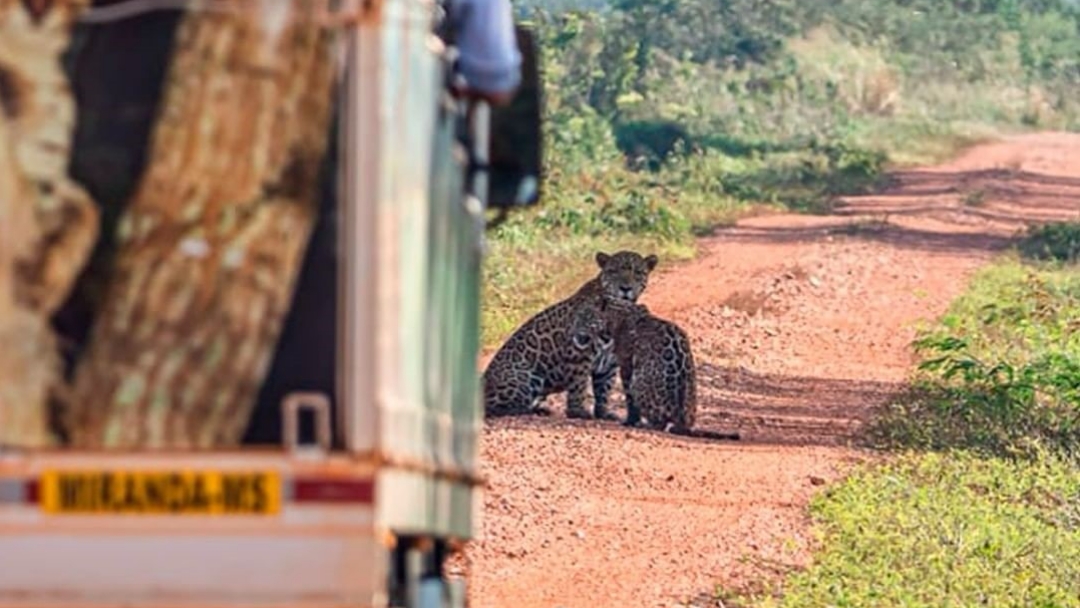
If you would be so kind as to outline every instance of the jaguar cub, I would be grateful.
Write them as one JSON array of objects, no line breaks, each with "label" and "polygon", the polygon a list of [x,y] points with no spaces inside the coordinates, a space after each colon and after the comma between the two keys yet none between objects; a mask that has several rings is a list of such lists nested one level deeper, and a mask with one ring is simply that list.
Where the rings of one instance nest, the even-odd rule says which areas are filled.
[{"label": "jaguar cub", "polygon": [[626,398],[627,413],[626,426],[635,426],[645,419],[650,427],[680,435],[720,439],[738,439],[738,435],[694,429],[697,411],[696,372],[692,349],[686,332],[673,322],[654,316],[644,305],[626,302],[613,302],[607,309],[608,326],[613,334],[617,362]]},{"label": "jaguar cub", "polygon": [[534,333],[515,334],[491,362],[484,375],[485,414],[490,417],[527,413],[550,415],[551,411],[542,404],[547,395],[567,391],[567,410],[584,409],[584,403],[593,368],[593,362],[599,352],[613,350],[613,342],[605,321],[606,299],[582,301],[573,311],[568,326],[551,327],[547,335],[538,339]]},{"label": "jaguar cub", "polygon": [[[643,256],[633,251],[621,251],[610,255],[599,251],[594,258],[601,271],[571,296],[546,308],[524,323],[506,342],[495,355],[483,376],[485,410],[488,415],[547,413],[540,405],[546,395],[569,389],[538,389],[545,384],[532,376],[552,375],[569,378],[575,376],[577,369],[566,369],[573,364],[563,360],[568,328],[584,318],[576,316],[580,308],[601,309],[612,301],[635,302],[646,287],[648,276],[658,263],[656,255]],[[613,342],[602,338],[592,345],[589,372],[593,394],[593,411],[591,415],[585,406],[584,398],[573,394],[567,405],[567,416],[573,418],[617,419],[607,408],[608,398],[615,379],[616,367]],[[531,397],[528,403],[521,396],[524,391]]]}]

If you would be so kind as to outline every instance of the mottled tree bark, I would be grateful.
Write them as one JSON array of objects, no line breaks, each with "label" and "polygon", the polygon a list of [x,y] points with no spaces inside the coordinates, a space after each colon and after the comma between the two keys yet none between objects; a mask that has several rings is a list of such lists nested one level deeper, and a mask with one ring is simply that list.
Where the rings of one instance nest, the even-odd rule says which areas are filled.
[{"label": "mottled tree bark", "polygon": [[67,296],[93,245],[98,233],[97,211],[88,194],[67,175],[76,106],[61,66],[61,55],[69,47],[74,19],[87,3],[83,0],[0,0],[0,443],[36,448],[54,443],[49,426],[49,397],[61,384],[57,344],[48,320]]},{"label": "mottled tree bark", "polygon": [[320,167],[327,145],[332,98],[333,62],[330,31],[314,22],[308,1],[236,3],[232,13],[188,13],[180,27],[145,174],[118,228],[119,245],[111,285],[76,372],[66,423],[73,446],[85,448],[217,448],[235,445],[242,435],[279,334],[314,219],[320,185]]},{"label": "mottled tree bark", "polygon": [[57,376],[54,345],[47,327],[47,320],[18,303],[15,271],[16,260],[30,253],[34,231],[32,191],[28,182],[15,163],[10,125],[6,118],[0,118],[0,444],[21,445],[38,447],[49,444],[47,399],[50,386]]}]

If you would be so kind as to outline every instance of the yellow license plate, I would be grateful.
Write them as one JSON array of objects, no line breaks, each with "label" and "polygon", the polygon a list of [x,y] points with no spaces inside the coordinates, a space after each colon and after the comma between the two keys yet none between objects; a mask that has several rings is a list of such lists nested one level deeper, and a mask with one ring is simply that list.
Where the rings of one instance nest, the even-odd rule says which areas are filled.
[{"label": "yellow license plate", "polygon": [[40,477],[39,498],[41,507],[46,513],[87,515],[100,514],[121,515],[136,514],[159,515],[270,515],[278,513],[281,507],[281,478],[273,472],[173,471],[85,471],[47,471]]}]

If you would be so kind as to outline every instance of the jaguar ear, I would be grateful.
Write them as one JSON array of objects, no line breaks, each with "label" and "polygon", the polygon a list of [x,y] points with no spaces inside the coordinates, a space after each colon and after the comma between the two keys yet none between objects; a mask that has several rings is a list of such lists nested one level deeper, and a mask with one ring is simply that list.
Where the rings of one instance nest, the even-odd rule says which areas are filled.
[{"label": "jaguar ear", "polygon": [[603,252],[596,252],[595,259],[598,265],[603,270],[611,259],[609,255]]},{"label": "jaguar ear", "polygon": [[658,263],[658,257],[654,254],[650,254],[645,258],[645,262],[648,269],[650,271],[654,270]]}]

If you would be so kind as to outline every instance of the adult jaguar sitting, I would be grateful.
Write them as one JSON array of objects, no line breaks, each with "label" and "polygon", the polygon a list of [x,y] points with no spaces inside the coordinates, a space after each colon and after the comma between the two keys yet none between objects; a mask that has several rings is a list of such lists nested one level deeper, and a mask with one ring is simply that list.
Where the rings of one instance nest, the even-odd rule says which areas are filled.
[{"label": "adult jaguar sitting", "polygon": [[[607,408],[609,395],[614,383],[617,367],[613,345],[608,335],[594,335],[586,345],[582,327],[590,327],[601,334],[608,333],[603,323],[590,325],[588,311],[604,311],[609,299],[635,303],[646,287],[649,275],[657,267],[658,259],[655,255],[643,256],[633,251],[621,251],[611,255],[599,251],[594,258],[601,271],[572,295],[536,314],[515,331],[494,356],[483,375],[485,414],[490,416],[551,413],[542,403],[548,395],[569,390],[566,413],[568,418],[618,419]],[[593,410],[591,414],[585,407],[583,391],[569,389],[587,384],[591,380],[593,395]],[[584,348],[588,351],[588,360],[580,360]]]}]

